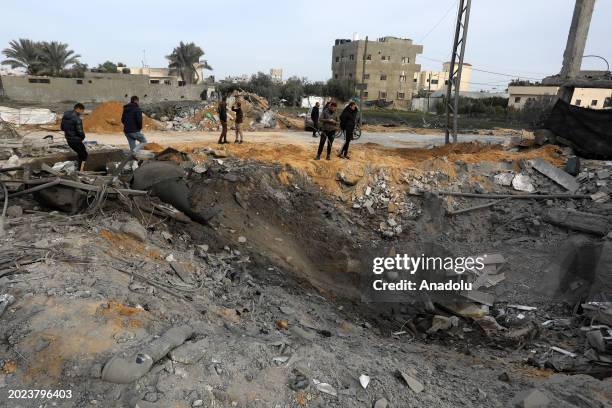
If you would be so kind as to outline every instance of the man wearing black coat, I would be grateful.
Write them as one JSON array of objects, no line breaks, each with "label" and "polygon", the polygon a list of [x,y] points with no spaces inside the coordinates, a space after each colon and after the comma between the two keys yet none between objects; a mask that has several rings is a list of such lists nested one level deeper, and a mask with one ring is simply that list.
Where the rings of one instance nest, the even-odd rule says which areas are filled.
[{"label": "man wearing black coat", "polygon": [[338,156],[341,158],[349,159],[348,155],[348,151],[350,142],[353,138],[355,128],[357,119],[357,114],[358,110],[355,102],[350,102],[348,106],[344,110],[340,116],[340,128],[344,131],[345,135],[345,142]]},{"label": "man wearing black coat", "polygon": [[218,142],[220,144],[228,143],[227,140],[227,108],[226,99],[224,96],[219,103],[217,110],[222,129]]},{"label": "man wearing black coat", "polygon": [[86,148],[83,142],[85,138],[82,121],[80,116],[84,111],[84,105],[78,102],[71,111],[66,111],[63,116],[61,122],[61,130],[64,131],[65,137],[68,144],[78,155],[77,170],[79,171],[83,171],[84,165],[88,155]]},{"label": "man wearing black coat", "polygon": [[[138,103],[140,99],[136,96],[132,96],[129,103],[124,106],[121,120],[124,127],[124,133],[127,139],[131,151],[140,150],[147,141],[145,137],[141,132],[143,125],[143,115]],[[139,143],[137,147],[136,144],[137,140]]]},{"label": "man wearing black coat", "polygon": [[320,103],[316,102],[314,107],[312,108],[311,115],[311,119],[313,123],[313,137],[317,137],[316,131],[318,130],[318,125],[320,109]]}]

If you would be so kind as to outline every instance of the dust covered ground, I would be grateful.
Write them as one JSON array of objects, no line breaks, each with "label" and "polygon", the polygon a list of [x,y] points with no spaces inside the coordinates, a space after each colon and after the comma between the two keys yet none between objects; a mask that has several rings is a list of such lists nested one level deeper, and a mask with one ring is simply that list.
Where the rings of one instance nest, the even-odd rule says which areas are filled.
[{"label": "dust covered ground", "polygon": [[[512,188],[494,183],[493,176],[502,173],[527,173],[538,192],[563,193],[564,189],[524,165],[528,159],[541,158],[560,166],[568,155],[555,145],[521,150],[472,142],[428,149],[392,148],[371,143],[354,146],[349,160],[314,161],[311,145],[267,142],[220,146],[205,142],[149,144],[147,150],[159,152],[169,145],[188,154],[188,174],[192,207],[198,212],[221,210],[207,225],[158,216],[116,199],[108,199],[101,210],[75,215],[52,212],[27,195],[10,200],[25,212],[9,217],[0,249],[5,268],[0,274],[0,294],[10,294],[15,299],[0,318],[0,405],[10,407],[375,407],[508,407],[525,400],[521,393],[543,393],[550,407],[608,407],[612,399],[612,383],[601,376],[563,373],[566,356],[552,355],[551,345],[582,355],[589,348],[580,329],[590,319],[565,298],[554,300],[540,290],[551,278],[547,271],[560,246],[580,234],[598,242],[602,240],[542,221],[549,208],[566,208],[595,213],[608,220],[612,215],[611,203],[597,203],[588,198],[572,200],[512,200],[452,217],[447,213],[483,203],[482,199],[419,193],[423,190],[511,194]],[[360,275],[369,269],[372,255],[426,251],[432,244],[458,256],[494,253],[503,255],[505,280],[484,290],[496,298],[492,307],[475,306],[502,325],[493,329],[439,301],[429,311],[418,298],[399,303],[361,303]],[[133,355],[174,327],[190,327],[188,341],[169,351],[138,379],[119,385],[105,379],[104,367],[113,356]],[[9,399],[11,390],[31,389],[71,390],[71,398]],[[457,317],[452,327],[431,331],[435,316]],[[543,325],[543,321],[569,319],[569,325]],[[515,310],[512,303],[537,308],[529,311]],[[360,376],[370,377],[366,387],[360,384]],[[586,166],[606,167],[598,162]]]}]

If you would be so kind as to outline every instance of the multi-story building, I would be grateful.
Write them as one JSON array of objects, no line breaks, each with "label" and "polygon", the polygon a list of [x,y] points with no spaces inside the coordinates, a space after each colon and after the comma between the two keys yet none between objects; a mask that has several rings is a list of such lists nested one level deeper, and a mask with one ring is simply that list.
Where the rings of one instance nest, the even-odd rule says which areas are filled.
[{"label": "multi-story building", "polygon": [[[414,44],[412,40],[386,36],[367,43],[367,55],[366,50],[366,40],[360,40],[336,39],[332,54],[332,78],[336,79],[365,84],[364,97],[365,101],[381,100],[391,103],[393,108],[408,109],[411,105],[411,100],[415,90],[414,73],[420,71],[420,65],[416,63],[416,55],[422,53],[423,46]],[[362,79],[364,55],[365,57],[365,74]]]},{"label": "multi-story building", "polygon": [[[508,106],[518,110],[522,109],[529,101],[544,100],[553,100],[558,95],[559,86],[553,85],[546,85],[535,84],[531,85],[510,85],[508,89],[509,95]],[[612,89],[606,88],[575,88],[570,102],[572,105],[595,109],[608,109],[612,108]]]},{"label": "multi-story building", "polygon": [[282,83],[283,81],[283,69],[281,68],[274,68],[270,69],[270,76],[274,82]]},{"label": "multi-story building", "polygon": [[[416,72],[414,76],[414,80],[416,84],[416,90],[422,94],[432,93],[446,88],[448,81],[450,69],[450,62],[443,63],[443,71],[424,71]],[[470,89],[470,85],[472,73],[472,66],[468,63],[464,63],[462,73],[460,87],[460,92],[468,92]]]}]

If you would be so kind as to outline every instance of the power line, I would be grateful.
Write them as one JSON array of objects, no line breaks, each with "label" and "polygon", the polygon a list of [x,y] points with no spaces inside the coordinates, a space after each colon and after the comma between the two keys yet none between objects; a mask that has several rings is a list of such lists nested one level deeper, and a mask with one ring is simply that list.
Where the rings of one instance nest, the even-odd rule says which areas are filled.
[{"label": "power line", "polygon": [[458,0],[455,0],[444,14],[440,20],[418,41],[421,43],[437,28],[448,15],[452,9],[456,6]]},{"label": "power line", "polygon": [[[513,78],[522,78],[526,79],[537,80],[539,81],[542,78],[537,78],[531,77],[515,74],[510,74],[497,72],[486,70],[475,68],[472,64],[472,70],[474,71],[492,74],[501,76],[505,76]],[[429,60],[436,62],[445,63],[447,62],[442,60],[427,57],[422,55],[419,57]]]}]

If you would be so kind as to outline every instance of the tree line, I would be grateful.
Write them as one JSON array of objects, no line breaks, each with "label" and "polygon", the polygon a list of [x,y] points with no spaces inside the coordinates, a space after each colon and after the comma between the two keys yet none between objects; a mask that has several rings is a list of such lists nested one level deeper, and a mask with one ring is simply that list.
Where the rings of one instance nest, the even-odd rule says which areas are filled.
[{"label": "tree line", "polygon": [[[34,41],[27,38],[9,41],[9,46],[1,52],[7,58],[0,63],[8,65],[12,68],[22,68],[30,75],[36,75],[58,77],[83,77],[85,72],[89,70],[96,72],[114,73],[121,72],[127,74],[131,72],[122,62],[114,63],[109,60],[91,69],[79,60],[81,56],[69,48],[68,44],[56,41]],[[173,49],[172,53],[166,57],[171,74],[177,75],[187,84],[195,83],[200,79],[197,67],[201,67],[205,69],[212,69],[205,60],[201,60],[204,54],[203,50],[193,42],[185,43],[181,41],[179,45]]]},{"label": "tree line", "polygon": [[347,101],[355,96],[355,83],[352,81],[343,81],[335,79],[331,79],[326,82],[320,81],[310,82],[306,78],[292,77],[283,82],[274,81],[271,76],[259,71],[258,73],[251,76],[248,80],[238,81],[229,81],[221,80],[217,87],[219,94],[225,96],[238,89],[254,93],[264,97],[273,104],[282,104],[290,106],[301,106],[302,97],[312,95],[330,97],[343,101]]}]

